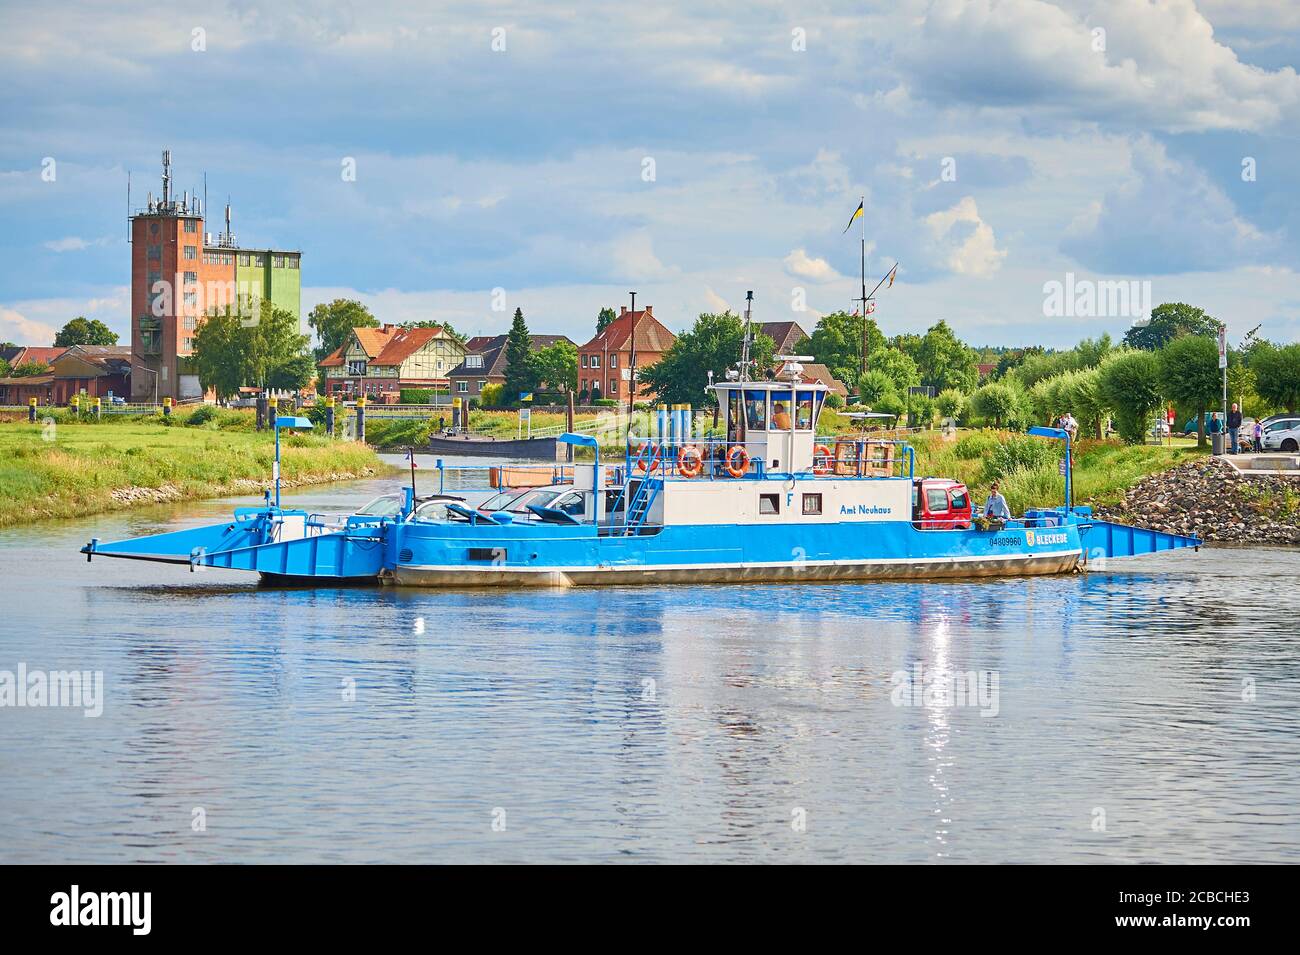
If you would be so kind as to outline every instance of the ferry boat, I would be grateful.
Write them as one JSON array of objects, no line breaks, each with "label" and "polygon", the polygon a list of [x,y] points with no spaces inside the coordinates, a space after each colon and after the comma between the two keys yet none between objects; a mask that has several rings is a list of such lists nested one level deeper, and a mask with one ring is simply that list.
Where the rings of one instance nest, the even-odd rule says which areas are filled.
[{"label": "ferry boat", "polygon": [[589,435],[564,434],[561,442],[589,450],[594,460],[573,465],[572,482],[514,510],[475,509],[447,494],[418,499],[411,487],[379,500],[338,524],[278,504],[238,509],[232,522],[111,543],[93,540],[81,549],[88,559],[103,556],[256,571],[269,580],[302,583],[376,582],[421,587],[557,586],[804,581],[923,580],[1069,573],[1103,559],[1199,546],[1201,540],[1100,521],[1086,507],[1072,506],[1069,478],[1070,435],[1054,428],[1032,428],[1030,433],[1063,443],[1066,465],[1066,502],[985,529],[966,487],[953,480],[916,475],[914,450],[906,443],[863,434],[824,438],[816,430],[829,390],[819,382],[802,380],[798,362],[788,362],[789,380],[751,381],[733,372],[733,380],[709,384],[726,423],[725,434],[704,438],[693,433],[691,411],[683,406],[658,409],[648,438],[628,440],[621,462],[602,461],[598,441]]}]

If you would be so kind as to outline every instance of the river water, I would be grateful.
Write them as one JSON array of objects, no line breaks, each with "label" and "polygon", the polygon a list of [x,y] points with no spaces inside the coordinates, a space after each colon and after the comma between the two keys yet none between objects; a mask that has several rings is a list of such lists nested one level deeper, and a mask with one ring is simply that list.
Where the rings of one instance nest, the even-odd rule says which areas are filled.
[{"label": "river water", "polygon": [[[244,498],[162,507],[0,532],[0,671],[103,671],[102,715],[55,707],[0,707],[0,862],[429,861],[1300,862],[1300,604],[1294,594],[1300,551],[1209,548],[1120,562],[1082,576],[961,583],[678,587],[511,592],[260,588],[254,575],[103,558],[88,565],[76,549],[92,536],[108,540],[223,519]],[[286,504],[343,514],[396,482],[386,479],[286,493]],[[981,693],[937,692],[959,676]]]}]

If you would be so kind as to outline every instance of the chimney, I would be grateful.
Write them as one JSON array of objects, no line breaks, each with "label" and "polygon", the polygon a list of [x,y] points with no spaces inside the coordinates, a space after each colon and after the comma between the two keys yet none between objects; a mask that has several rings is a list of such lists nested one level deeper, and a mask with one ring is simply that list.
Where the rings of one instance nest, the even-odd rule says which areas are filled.
[{"label": "chimney", "polygon": [[653,317],[652,306],[646,305],[643,309],[643,314],[648,317]]},{"label": "chimney", "polygon": [[393,331],[394,327],[393,325],[385,322],[382,326],[382,331],[385,333],[389,333]]},{"label": "chimney", "polygon": [[620,304],[620,317],[621,317],[627,314],[627,307]]}]

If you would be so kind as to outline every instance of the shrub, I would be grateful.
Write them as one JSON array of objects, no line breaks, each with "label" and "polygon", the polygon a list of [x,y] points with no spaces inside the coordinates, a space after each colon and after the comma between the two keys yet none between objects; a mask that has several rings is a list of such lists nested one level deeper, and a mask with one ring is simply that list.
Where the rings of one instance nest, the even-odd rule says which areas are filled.
[{"label": "shrub", "polygon": [[984,474],[986,482],[1008,477],[1018,472],[1033,471],[1055,466],[1062,449],[1057,443],[1024,435],[1012,435],[996,444],[985,459]]},{"label": "shrub", "polygon": [[488,408],[501,406],[504,396],[504,385],[499,383],[489,383],[482,388],[478,399],[480,407]]},{"label": "shrub", "polygon": [[402,388],[399,394],[399,401],[403,404],[428,404],[432,402],[436,393],[435,389],[429,388]]},{"label": "shrub", "polygon": [[839,409],[843,408],[845,403],[843,398],[837,392],[829,392],[825,397],[824,405],[832,409]]},{"label": "shrub", "polygon": [[213,421],[217,418],[216,409],[210,405],[202,405],[195,409],[188,417],[185,423],[190,426],[201,426]]},{"label": "shrub", "polygon": [[955,442],[952,449],[956,457],[962,460],[974,460],[987,458],[1001,442],[1000,438],[995,434],[980,432],[966,434]]},{"label": "shrub", "polygon": [[603,407],[615,407],[619,406],[619,402],[617,399],[607,398],[596,398],[591,401],[592,405]]}]

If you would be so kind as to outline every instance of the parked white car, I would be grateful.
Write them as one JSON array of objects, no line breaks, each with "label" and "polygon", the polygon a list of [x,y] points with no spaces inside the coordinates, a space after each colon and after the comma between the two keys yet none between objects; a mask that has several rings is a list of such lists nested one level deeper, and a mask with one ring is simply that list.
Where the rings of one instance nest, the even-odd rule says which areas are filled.
[{"label": "parked white car", "polygon": [[1292,417],[1278,419],[1265,425],[1262,437],[1262,450],[1267,451],[1279,450],[1285,452],[1293,452],[1300,451],[1300,418]]}]

